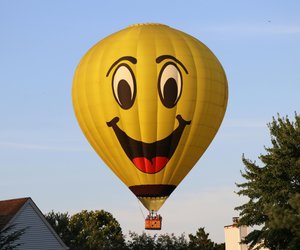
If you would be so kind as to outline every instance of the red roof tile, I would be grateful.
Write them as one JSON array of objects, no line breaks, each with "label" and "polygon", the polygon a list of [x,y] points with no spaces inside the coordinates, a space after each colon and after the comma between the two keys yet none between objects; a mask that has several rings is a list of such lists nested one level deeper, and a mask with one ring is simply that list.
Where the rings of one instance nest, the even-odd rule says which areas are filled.
[{"label": "red roof tile", "polygon": [[23,198],[15,199],[0,201],[0,230],[8,223],[21,208],[30,198],[26,197],[28,198]]}]

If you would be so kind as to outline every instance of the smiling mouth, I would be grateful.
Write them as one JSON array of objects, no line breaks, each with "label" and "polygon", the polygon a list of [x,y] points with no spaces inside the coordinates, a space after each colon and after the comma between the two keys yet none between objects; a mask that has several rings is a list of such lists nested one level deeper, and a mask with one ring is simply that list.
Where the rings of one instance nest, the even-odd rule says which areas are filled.
[{"label": "smiling mouth", "polygon": [[115,117],[106,124],[110,127],[112,127],[123,149],[127,156],[140,171],[150,174],[154,174],[162,170],[166,165],[171,158],[175,151],[185,127],[191,123],[191,121],[187,121],[183,119],[181,115],[177,115],[176,118],[180,124],[178,126],[170,135],[163,139],[152,143],[147,143],[133,139],[127,135],[124,131],[119,128],[117,124],[119,121],[119,117]]}]

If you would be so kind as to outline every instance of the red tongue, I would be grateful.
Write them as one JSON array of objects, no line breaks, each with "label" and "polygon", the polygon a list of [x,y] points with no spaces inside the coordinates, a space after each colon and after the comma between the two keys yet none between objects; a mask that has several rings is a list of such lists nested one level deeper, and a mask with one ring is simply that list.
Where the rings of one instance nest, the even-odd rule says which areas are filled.
[{"label": "red tongue", "polygon": [[158,156],[153,158],[152,157],[152,161],[144,157],[137,157],[132,159],[133,162],[136,167],[140,170],[145,173],[152,174],[159,172],[162,168],[164,168],[167,163],[170,160],[166,157]]}]

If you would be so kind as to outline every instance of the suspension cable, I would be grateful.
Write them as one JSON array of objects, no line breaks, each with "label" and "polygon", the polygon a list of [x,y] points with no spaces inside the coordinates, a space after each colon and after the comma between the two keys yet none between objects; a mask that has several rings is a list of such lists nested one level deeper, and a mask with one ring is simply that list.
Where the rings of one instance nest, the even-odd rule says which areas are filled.
[{"label": "suspension cable", "polygon": [[144,219],[145,221],[145,215],[144,214],[140,203],[141,203],[139,199],[137,199],[138,205],[139,203],[139,208]]}]

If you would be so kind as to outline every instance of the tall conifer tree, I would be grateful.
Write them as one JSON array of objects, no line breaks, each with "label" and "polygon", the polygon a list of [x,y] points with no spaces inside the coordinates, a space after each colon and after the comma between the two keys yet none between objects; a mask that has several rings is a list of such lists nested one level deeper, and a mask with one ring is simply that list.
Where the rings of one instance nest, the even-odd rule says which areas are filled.
[{"label": "tall conifer tree", "polygon": [[259,156],[262,166],[260,166],[255,162],[247,159],[243,156],[242,160],[245,166],[245,170],[241,174],[246,180],[244,183],[236,184],[239,189],[238,194],[249,198],[248,202],[236,208],[240,213],[240,225],[255,226],[260,226],[259,229],[254,230],[246,237],[245,242],[249,244],[254,250],[260,243],[272,250],[283,249],[300,250],[300,116],[295,113],[295,121],[290,121],[288,117],[281,117],[278,115],[277,119],[273,118],[273,121],[268,125],[271,137],[271,147],[265,147],[266,153]]}]

